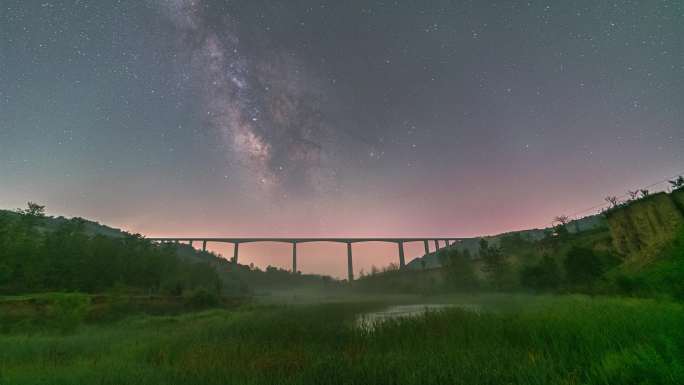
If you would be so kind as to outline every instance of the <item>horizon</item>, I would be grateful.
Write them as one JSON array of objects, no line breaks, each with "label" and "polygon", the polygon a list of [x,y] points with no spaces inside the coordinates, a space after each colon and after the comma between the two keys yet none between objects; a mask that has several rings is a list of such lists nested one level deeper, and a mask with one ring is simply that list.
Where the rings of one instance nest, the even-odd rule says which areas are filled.
[{"label": "horizon", "polygon": [[[506,230],[494,233],[465,236],[447,236],[443,234],[418,236],[374,235],[362,237],[347,234],[317,235],[296,234],[229,236],[225,234],[216,234],[208,236],[197,233],[191,236],[180,234],[151,235],[134,231],[95,219],[77,215],[70,216],[51,213],[48,209],[48,217],[72,219],[79,217],[113,229],[141,235],[147,239],[161,238],[180,240],[186,244],[190,239],[197,240],[208,239],[207,250],[226,260],[231,260],[234,250],[232,244],[223,241],[230,239],[245,238],[271,239],[241,243],[239,263],[243,265],[253,265],[262,270],[271,266],[287,270],[291,269],[291,245],[281,240],[296,238],[311,238],[311,240],[299,244],[297,254],[298,271],[304,274],[328,275],[337,279],[344,279],[347,273],[346,254],[345,247],[325,240],[332,238],[353,238],[359,241],[354,248],[354,276],[369,272],[374,268],[380,268],[398,263],[398,254],[395,244],[380,239],[412,239],[404,243],[406,265],[425,255],[422,239],[430,239],[429,245],[430,253],[435,252],[434,239],[472,239],[494,237],[512,233],[549,229],[553,227],[553,220],[542,226]],[[576,212],[570,218],[570,223],[599,215],[611,204],[605,201]],[[653,190],[646,190],[652,193],[669,193],[668,181],[684,174],[684,171],[660,180],[631,190],[637,191],[643,188],[657,188]],[[614,195],[622,202],[627,201],[628,194]],[[194,249],[201,250],[200,244],[193,244]],[[324,260],[321,265],[321,256]],[[363,245],[359,251],[359,245]]]}]

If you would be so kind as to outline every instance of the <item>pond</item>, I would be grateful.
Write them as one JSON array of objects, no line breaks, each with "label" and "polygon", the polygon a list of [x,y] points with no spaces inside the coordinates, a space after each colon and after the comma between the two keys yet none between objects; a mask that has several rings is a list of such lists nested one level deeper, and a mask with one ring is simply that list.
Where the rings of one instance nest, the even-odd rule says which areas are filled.
[{"label": "pond", "polygon": [[402,318],[409,318],[421,316],[429,312],[436,312],[443,311],[450,308],[459,308],[476,312],[480,312],[480,306],[473,304],[413,304],[409,305],[399,305],[391,306],[382,310],[378,311],[361,314],[356,321],[356,326],[366,329],[372,329],[377,325],[387,320]]}]

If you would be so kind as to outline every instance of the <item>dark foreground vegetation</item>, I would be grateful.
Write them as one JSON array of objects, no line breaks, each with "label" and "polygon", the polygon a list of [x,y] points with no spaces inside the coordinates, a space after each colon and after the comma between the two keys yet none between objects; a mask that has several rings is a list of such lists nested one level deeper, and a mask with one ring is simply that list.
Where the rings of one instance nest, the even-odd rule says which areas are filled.
[{"label": "dark foreground vegetation", "polygon": [[93,293],[115,290],[136,293],[186,294],[194,290],[200,290],[216,293],[221,290],[221,281],[215,269],[207,263],[192,263],[179,258],[173,245],[162,246],[153,244],[140,236],[123,233],[116,237],[87,233],[84,220],[78,218],[51,223],[44,213],[44,207],[30,202],[28,209],[15,212],[0,212],[0,294],[29,293],[52,291],[73,291]]},{"label": "dark foreground vegetation", "polygon": [[18,294],[52,292],[76,292],[94,294],[100,293],[158,296],[213,296],[216,303],[220,296],[247,296],[257,291],[296,286],[314,286],[318,288],[331,288],[340,283],[320,275],[296,274],[270,266],[263,270],[250,266],[234,264],[212,253],[195,250],[188,245],[156,244],[138,235],[107,228],[80,218],[66,219],[46,216],[44,206],[29,202],[28,208],[14,211],[0,211],[0,294]]},{"label": "dark foreground vegetation", "polygon": [[88,324],[68,334],[55,329],[24,330],[0,335],[0,383],[20,385],[31,384],[343,384],[684,384],[684,309],[681,304],[638,299],[571,297],[496,297],[481,299],[482,312],[452,309],[415,318],[384,322],[371,329],[356,327],[357,316],[382,304],[343,304],[284,306],[245,306],[232,310],[215,310],[175,316],[138,316],[114,322]]}]

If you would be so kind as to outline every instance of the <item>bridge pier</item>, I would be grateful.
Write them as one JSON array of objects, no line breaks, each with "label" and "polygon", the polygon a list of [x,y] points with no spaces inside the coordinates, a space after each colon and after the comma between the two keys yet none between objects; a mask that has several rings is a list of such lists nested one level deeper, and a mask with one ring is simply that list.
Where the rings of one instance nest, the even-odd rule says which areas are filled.
[{"label": "bridge pier", "polygon": [[347,242],[347,247],[348,267],[348,282],[350,283],[353,281],[354,277],[353,269],[352,252],[352,244],[351,242]]},{"label": "bridge pier", "polygon": [[[167,238],[149,238],[150,241],[160,246],[167,247],[179,246],[181,244],[187,244],[194,248],[195,245],[199,248],[199,242],[202,242],[202,252],[208,252],[207,246],[209,242],[217,242],[223,244],[232,244],[234,247],[232,258],[225,258],[230,262],[236,264],[239,262],[239,243],[267,242],[279,242],[292,244],[292,273],[298,273],[297,258],[297,243],[322,242],[333,242],[337,244],[347,244],[348,270],[348,280],[350,283],[354,281],[353,258],[352,247],[354,243],[367,242],[380,242],[393,243],[397,244],[399,257],[399,264],[400,268],[405,268],[406,264],[404,243],[409,242],[423,242],[424,249],[426,255],[430,254],[430,242],[434,242],[435,248],[434,252],[438,252],[445,247],[440,248],[440,242],[444,241],[447,248],[462,242],[468,238],[453,238],[393,237],[383,238],[379,237],[371,238],[259,238],[252,237],[242,238],[206,238],[202,237],[182,238],[169,237]],[[230,252],[226,250],[226,255]]]},{"label": "bridge pier", "polygon": [[399,241],[398,243],[399,257],[399,261],[400,269],[404,269],[406,267],[405,266],[404,245],[402,241]]}]

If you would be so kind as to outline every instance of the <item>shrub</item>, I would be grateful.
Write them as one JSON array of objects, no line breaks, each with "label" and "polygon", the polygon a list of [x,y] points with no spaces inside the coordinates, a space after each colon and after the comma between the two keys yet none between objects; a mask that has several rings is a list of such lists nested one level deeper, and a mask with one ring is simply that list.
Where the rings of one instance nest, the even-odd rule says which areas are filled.
[{"label": "shrub", "polygon": [[545,290],[554,289],[558,287],[561,280],[561,276],[556,261],[548,255],[544,255],[541,261],[536,265],[524,267],[521,273],[521,284],[526,287],[536,290]]},{"label": "shrub", "polygon": [[446,270],[448,285],[454,288],[467,290],[476,288],[480,285],[472,264],[469,252],[466,250],[462,252],[455,248],[453,248],[443,253],[442,260],[442,265],[446,267]]},{"label": "shrub", "polygon": [[564,262],[567,282],[573,285],[583,285],[590,284],[602,276],[605,271],[619,262],[612,254],[606,253],[597,253],[593,250],[585,247],[574,246],[567,252]]},{"label": "shrub", "polygon": [[90,297],[83,294],[70,293],[68,294],[55,294],[51,296],[51,303],[49,315],[49,320],[51,325],[62,332],[66,333],[75,331],[84,320],[90,304]]},{"label": "shrub", "polygon": [[206,289],[207,288],[199,287],[201,288],[196,288],[190,291],[184,295],[186,305],[195,308],[204,308],[216,306],[220,303],[220,299],[217,293]]},{"label": "shrub", "polygon": [[514,278],[513,271],[506,257],[500,248],[489,245],[485,239],[481,239],[479,254],[483,262],[483,270],[486,274],[492,286],[497,289],[500,290],[512,287],[514,284]]}]

